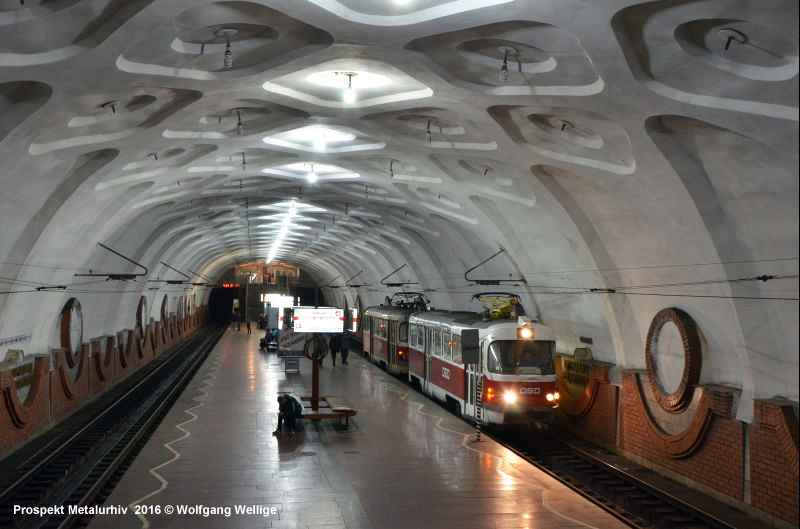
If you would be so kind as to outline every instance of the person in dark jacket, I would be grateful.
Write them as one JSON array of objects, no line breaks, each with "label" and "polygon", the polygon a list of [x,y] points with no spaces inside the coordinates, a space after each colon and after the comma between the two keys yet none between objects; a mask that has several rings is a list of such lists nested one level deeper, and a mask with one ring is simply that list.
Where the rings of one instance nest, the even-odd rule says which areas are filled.
[{"label": "person in dark jacket", "polygon": [[342,333],[340,340],[340,349],[342,364],[348,364],[347,359],[349,352],[348,348],[349,344],[349,339],[347,333]]},{"label": "person in dark jacket", "polygon": [[294,435],[296,419],[301,416],[303,409],[302,403],[298,398],[285,393],[277,398],[279,405],[278,424],[277,428],[272,435],[278,435],[282,433],[284,424],[290,435]]},{"label": "person in dark jacket", "polygon": [[336,355],[341,349],[341,334],[333,334],[330,339],[328,344],[333,366],[337,365],[336,364]]}]

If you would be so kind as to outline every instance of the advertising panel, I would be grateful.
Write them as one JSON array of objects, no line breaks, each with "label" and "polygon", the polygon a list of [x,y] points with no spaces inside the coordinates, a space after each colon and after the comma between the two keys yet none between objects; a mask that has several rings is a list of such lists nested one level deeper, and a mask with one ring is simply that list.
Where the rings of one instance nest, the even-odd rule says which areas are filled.
[{"label": "advertising panel", "polygon": [[284,329],[279,333],[277,353],[277,356],[282,358],[287,357],[302,357],[304,354],[304,348],[306,341],[313,337],[304,333],[296,333],[289,329]]}]

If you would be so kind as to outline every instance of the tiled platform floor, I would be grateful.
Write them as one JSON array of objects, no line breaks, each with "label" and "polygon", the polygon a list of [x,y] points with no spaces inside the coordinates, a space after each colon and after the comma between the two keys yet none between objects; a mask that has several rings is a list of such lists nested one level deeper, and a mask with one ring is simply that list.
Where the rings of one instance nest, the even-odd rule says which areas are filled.
[{"label": "tiled platform floor", "polygon": [[[294,437],[273,437],[278,392],[309,393],[312,366],[305,359],[301,363],[302,374],[286,375],[276,355],[259,352],[257,335],[227,331],[186,391],[108,499],[105,505],[128,505],[135,502],[160,506],[163,514],[138,517],[133,514],[95,516],[89,529],[178,528],[203,529],[207,528],[376,529],[611,528],[624,527],[620,522],[493,442],[474,443],[470,427],[353,353],[349,365],[332,368],[327,358],[321,373],[322,393],[346,396],[358,409],[358,416],[351,420],[351,431],[338,431],[333,422],[305,423]],[[276,507],[276,515],[164,515],[165,506],[190,505],[234,508],[236,504]]]}]

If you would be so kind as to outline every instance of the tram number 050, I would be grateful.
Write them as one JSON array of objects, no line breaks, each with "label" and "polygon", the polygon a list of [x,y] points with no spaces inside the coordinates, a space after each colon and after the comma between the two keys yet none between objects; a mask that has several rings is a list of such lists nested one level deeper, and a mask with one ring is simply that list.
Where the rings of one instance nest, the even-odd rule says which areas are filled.
[{"label": "tram number 050", "polygon": [[521,387],[520,390],[520,394],[523,395],[530,395],[539,394],[540,392],[540,388],[536,387]]}]

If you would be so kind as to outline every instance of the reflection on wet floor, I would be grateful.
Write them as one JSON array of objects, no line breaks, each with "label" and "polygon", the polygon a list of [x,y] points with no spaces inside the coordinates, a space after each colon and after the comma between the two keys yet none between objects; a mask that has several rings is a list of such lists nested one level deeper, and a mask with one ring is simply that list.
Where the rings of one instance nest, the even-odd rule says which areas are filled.
[{"label": "reflection on wet floor", "polygon": [[[142,519],[130,514],[94,518],[90,529],[167,528],[261,528],[390,529],[584,527],[623,527],[616,520],[490,440],[474,444],[469,426],[353,353],[348,366],[325,364],[320,373],[321,394],[346,396],[359,410],[348,431],[334,421],[299,421],[296,436],[271,436],[276,425],[277,397],[281,393],[310,394],[311,362],[301,360],[301,374],[284,374],[282,360],[257,349],[257,337],[228,331],[184,394],[105,504],[126,504],[156,491],[141,504],[229,506],[254,504],[277,508],[277,515],[187,516],[156,514]],[[165,480],[165,485],[150,472],[152,468]],[[178,458],[162,445],[170,443]],[[190,407],[195,419],[183,411]],[[175,427],[182,424],[188,436]]]}]

